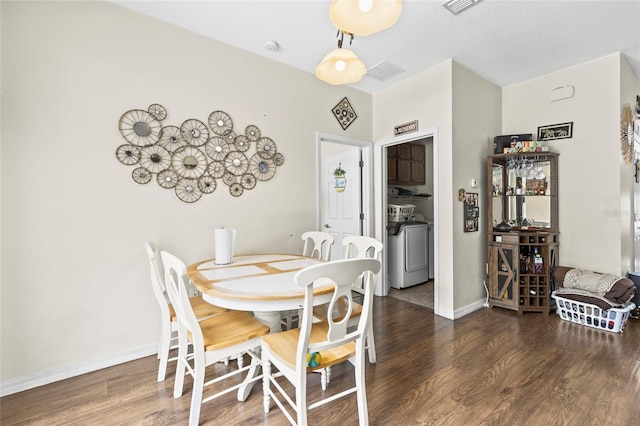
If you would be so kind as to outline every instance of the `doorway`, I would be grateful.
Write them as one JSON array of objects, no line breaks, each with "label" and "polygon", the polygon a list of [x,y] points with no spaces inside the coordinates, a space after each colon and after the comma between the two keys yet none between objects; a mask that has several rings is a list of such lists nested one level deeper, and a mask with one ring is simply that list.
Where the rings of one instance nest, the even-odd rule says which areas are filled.
[{"label": "doorway", "polygon": [[[318,216],[317,229],[330,234],[334,237],[335,241],[331,251],[331,260],[343,259],[342,246],[342,238],[349,235],[359,235],[372,236],[372,213],[373,209],[372,194],[372,142],[322,133],[317,133],[317,140],[318,176],[317,180],[318,188]],[[337,173],[338,169],[346,174]]]},{"label": "doorway", "polygon": [[[386,228],[388,207],[387,191],[388,183],[388,177],[387,148],[391,146],[411,142],[415,142],[428,139],[432,141],[432,168],[431,172],[432,180],[432,192],[431,196],[433,213],[433,239],[434,243],[433,268],[434,283],[433,288],[433,310],[436,315],[440,314],[439,300],[440,288],[442,284],[439,279],[439,259],[438,248],[439,244],[438,195],[439,182],[438,165],[438,144],[437,129],[428,129],[376,142],[376,152],[380,159],[381,180],[382,184],[376,195],[381,202],[375,206],[380,211],[382,220],[376,221],[376,233],[381,236],[385,247],[389,247],[389,236]],[[386,249],[383,253],[383,264],[388,266],[383,268],[382,277],[382,286],[383,295],[388,295],[390,286],[388,272],[389,254]]]}]

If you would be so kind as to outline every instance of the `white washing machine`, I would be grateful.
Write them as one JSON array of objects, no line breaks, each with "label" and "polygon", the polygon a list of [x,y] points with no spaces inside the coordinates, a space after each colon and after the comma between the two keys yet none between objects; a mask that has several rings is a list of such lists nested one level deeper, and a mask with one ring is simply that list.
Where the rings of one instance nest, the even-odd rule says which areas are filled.
[{"label": "white washing machine", "polygon": [[401,289],[425,282],[433,278],[433,227],[431,223],[425,222],[407,222],[397,223],[389,222],[389,283],[391,287]]}]

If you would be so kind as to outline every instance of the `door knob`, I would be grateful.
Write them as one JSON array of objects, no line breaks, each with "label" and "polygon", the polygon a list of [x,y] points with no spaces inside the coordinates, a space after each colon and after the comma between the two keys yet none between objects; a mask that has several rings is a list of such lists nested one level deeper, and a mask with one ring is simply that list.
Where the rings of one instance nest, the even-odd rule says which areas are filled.
[{"label": "door knob", "polygon": [[331,228],[331,226],[327,224],[326,225],[325,223],[324,228],[328,228],[326,229]]}]

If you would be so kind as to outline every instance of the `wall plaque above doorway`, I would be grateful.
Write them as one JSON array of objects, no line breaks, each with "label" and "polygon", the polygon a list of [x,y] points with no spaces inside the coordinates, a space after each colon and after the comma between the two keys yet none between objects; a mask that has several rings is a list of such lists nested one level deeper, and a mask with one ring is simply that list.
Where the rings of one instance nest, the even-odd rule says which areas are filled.
[{"label": "wall plaque above doorway", "polygon": [[396,126],[394,128],[394,136],[398,136],[404,134],[418,131],[418,120],[414,120],[414,121]]}]

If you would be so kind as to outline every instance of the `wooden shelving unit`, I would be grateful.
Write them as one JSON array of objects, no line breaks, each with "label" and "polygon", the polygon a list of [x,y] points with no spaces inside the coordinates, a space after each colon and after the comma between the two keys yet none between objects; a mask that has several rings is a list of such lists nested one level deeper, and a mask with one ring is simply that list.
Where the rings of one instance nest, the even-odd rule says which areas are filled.
[{"label": "wooden shelving unit", "polygon": [[[496,306],[521,312],[541,312],[548,314],[555,307],[550,296],[553,290],[551,276],[553,269],[558,263],[559,234],[557,220],[558,216],[557,153],[544,153],[519,153],[489,156],[487,160],[488,192],[491,196],[487,211],[488,233],[488,273],[489,307]],[[542,174],[533,178],[519,177],[509,168],[509,164],[532,164],[534,168],[543,170]],[[510,231],[502,230],[499,225],[506,223],[513,227]]]}]

